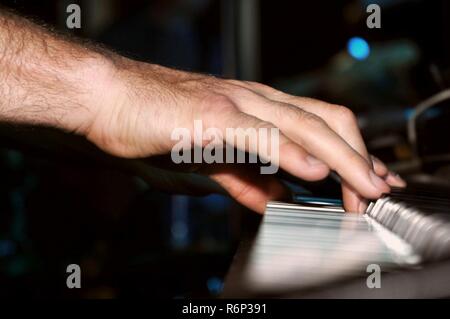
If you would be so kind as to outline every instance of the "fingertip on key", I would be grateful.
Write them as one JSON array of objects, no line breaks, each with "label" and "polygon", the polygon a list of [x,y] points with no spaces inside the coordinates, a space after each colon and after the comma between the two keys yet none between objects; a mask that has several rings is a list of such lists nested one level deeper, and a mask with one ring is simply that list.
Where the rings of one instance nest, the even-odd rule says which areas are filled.
[{"label": "fingertip on key", "polygon": [[371,169],[369,172],[369,177],[372,184],[380,193],[380,195],[383,193],[389,192],[390,190],[390,188],[388,184],[380,177],[374,172]]},{"label": "fingertip on key", "polygon": [[398,174],[394,172],[390,171],[385,179],[388,184],[392,186],[399,187],[406,187],[407,185],[406,181]]},{"label": "fingertip on key", "polygon": [[361,214],[365,213],[368,206],[367,202],[366,200],[362,200],[359,204],[358,207],[358,213],[363,213]]}]

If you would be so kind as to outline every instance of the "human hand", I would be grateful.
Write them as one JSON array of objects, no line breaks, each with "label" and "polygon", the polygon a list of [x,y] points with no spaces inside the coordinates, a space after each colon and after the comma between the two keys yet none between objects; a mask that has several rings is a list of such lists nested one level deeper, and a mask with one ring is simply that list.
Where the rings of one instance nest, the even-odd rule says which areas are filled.
[{"label": "human hand", "polygon": [[[226,128],[279,128],[279,166],[292,175],[308,181],[324,179],[332,169],[341,176],[344,205],[347,211],[364,211],[367,205],[365,199],[373,199],[390,190],[390,186],[405,186],[404,180],[389,171],[381,161],[370,157],[360,134],[354,114],[347,108],[308,98],[292,96],[258,83],[221,79],[209,76],[179,71],[151,64],[142,63],[120,58],[102,87],[93,100],[94,116],[84,134],[103,150],[114,155],[127,158],[141,158],[170,153],[176,141],[171,139],[172,131],[178,128],[186,128],[193,133],[195,120],[202,120],[204,130],[213,127],[225,132]],[[196,170],[211,177],[239,202],[258,212],[263,212],[267,201],[282,196],[285,190],[281,183],[273,176],[256,174],[244,166],[220,164],[196,165]],[[245,145],[245,152],[260,152],[251,145]],[[224,142],[229,142],[223,135]]]},{"label": "human hand", "polygon": [[[194,133],[194,121],[201,120],[204,133],[213,127],[224,133],[229,128],[279,130],[279,139],[272,136],[265,137],[258,136],[256,143],[244,143],[236,146],[241,150],[267,157],[258,144],[274,145],[279,158],[268,157],[278,166],[292,175],[308,181],[322,180],[332,169],[341,176],[345,208],[349,211],[364,211],[364,198],[376,198],[389,190],[389,185],[403,186],[405,182],[389,173],[381,162],[371,160],[357,126],[356,118],[348,108],[311,99],[291,96],[257,83],[220,79],[209,76],[180,71],[126,59],[103,49],[57,36],[51,32],[11,13],[1,11],[0,16],[0,46],[5,49],[0,52],[0,122],[20,123],[55,127],[83,135],[106,152],[123,158],[142,158],[171,153],[176,142],[171,137],[175,129],[183,128]],[[274,175],[262,175],[241,164],[190,165],[189,169],[208,176],[217,182],[235,199],[255,211],[262,212],[268,200],[278,198],[286,192],[283,186]],[[189,147],[203,147],[208,140],[188,140]],[[227,144],[235,144],[226,135],[220,137]]]}]

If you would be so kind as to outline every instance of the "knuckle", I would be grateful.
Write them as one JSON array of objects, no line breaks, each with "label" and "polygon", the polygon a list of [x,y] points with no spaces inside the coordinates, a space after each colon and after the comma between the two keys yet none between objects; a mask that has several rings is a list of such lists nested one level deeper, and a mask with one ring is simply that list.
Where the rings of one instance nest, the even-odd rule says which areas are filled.
[{"label": "knuckle", "polygon": [[270,90],[273,89],[269,86],[259,82],[249,81],[245,81],[245,82],[249,87],[257,89],[263,89]]},{"label": "knuckle", "polygon": [[241,100],[254,100],[254,99],[256,96],[256,94],[251,90],[247,88],[239,86],[236,86],[232,91],[233,96]]},{"label": "knuckle", "polygon": [[243,85],[245,82],[239,80],[233,79],[225,79],[224,78],[223,83],[225,83],[231,86],[243,86]]},{"label": "knuckle", "polygon": [[268,85],[262,83],[256,82],[247,82],[249,81],[246,82],[251,88],[261,92],[265,92],[265,93],[275,97],[285,97],[289,96],[287,94],[272,87]]},{"label": "knuckle", "polygon": [[227,90],[231,93],[236,93],[245,92],[250,90],[250,87],[245,83],[247,82],[243,81],[232,79],[226,79],[228,80],[223,80],[222,85],[223,88]]},{"label": "knuckle", "polygon": [[216,126],[220,124],[223,120],[231,117],[236,111],[236,107],[232,100],[228,96],[220,94],[212,94],[202,99],[202,106],[199,111],[200,117],[204,119],[207,125],[212,126]]},{"label": "knuckle", "polygon": [[357,119],[353,111],[346,107],[345,106],[335,105],[334,107],[336,111],[338,119],[341,124],[346,126],[348,125],[357,126]]},{"label": "knuckle", "polygon": [[297,119],[296,117],[297,120],[305,125],[315,128],[322,128],[326,126],[326,122],[320,117],[312,113],[301,110],[295,112]]},{"label": "knuckle", "polygon": [[204,104],[208,109],[213,111],[216,112],[221,110],[224,111],[230,111],[235,109],[235,105],[231,99],[227,96],[222,94],[212,94],[203,99],[204,103]]},{"label": "knuckle", "polygon": [[226,92],[231,96],[240,99],[251,99],[255,97],[255,93],[250,86],[248,86],[246,82],[237,80],[233,80],[229,79],[231,80],[224,80],[222,84],[222,90]]}]

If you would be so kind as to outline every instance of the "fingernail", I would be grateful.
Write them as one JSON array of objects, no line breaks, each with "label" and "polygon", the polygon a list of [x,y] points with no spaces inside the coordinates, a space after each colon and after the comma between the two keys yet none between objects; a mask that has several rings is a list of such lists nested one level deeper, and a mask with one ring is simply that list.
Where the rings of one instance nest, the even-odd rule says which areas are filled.
[{"label": "fingernail", "polygon": [[384,190],[389,187],[387,185],[387,184],[377,175],[371,169],[369,172],[369,175],[372,185],[376,188],[380,190]]},{"label": "fingernail", "polygon": [[397,183],[400,187],[405,187],[407,185],[406,181],[402,178],[401,177],[398,173],[390,171],[389,174]]},{"label": "fingernail", "polygon": [[365,213],[368,206],[367,202],[366,200],[362,200],[359,205],[358,208],[358,212],[361,213]]},{"label": "fingernail", "polygon": [[310,166],[326,165],[325,164],[325,163],[318,159],[310,155],[309,154],[306,158],[306,160]]},{"label": "fingernail", "polygon": [[381,162],[378,158],[372,155],[370,155],[371,158],[373,162]]}]

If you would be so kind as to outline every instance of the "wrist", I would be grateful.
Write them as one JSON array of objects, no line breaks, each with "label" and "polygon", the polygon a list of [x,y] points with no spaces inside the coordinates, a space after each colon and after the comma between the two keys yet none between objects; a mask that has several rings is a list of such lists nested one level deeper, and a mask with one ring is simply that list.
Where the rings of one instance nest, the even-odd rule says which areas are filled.
[{"label": "wrist", "polygon": [[80,103],[83,107],[76,111],[72,116],[66,126],[67,129],[90,139],[91,133],[97,122],[106,114],[110,113],[116,103],[119,92],[123,91],[118,75],[118,71],[114,61],[108,56],[101,54],[96,54],[83,61],[78,69],[75,76],[82,84],[79,97]]},{"label": "wrist", "polygon": [[90,141],[97,145],[101,149],[113,155],[124,157],[126,154],[122,151],[124,147],[121,136],[122,127],[121,122],[126,114],[122,111],[129,104],[127,100],[130,96],[129,87],[134,81],[130,79],[131,75],[128,74],[128,69],[136,64],[134,61],[107,53],[106,55],[101,54],[92,61],[89,67],[80,72],[80,76],[85,76],[88,80],[86,81],[87,99],[87,108],[85,113],[81,117],[79,123],[81,123],[76,130],[77,133],[84,136]]}]

